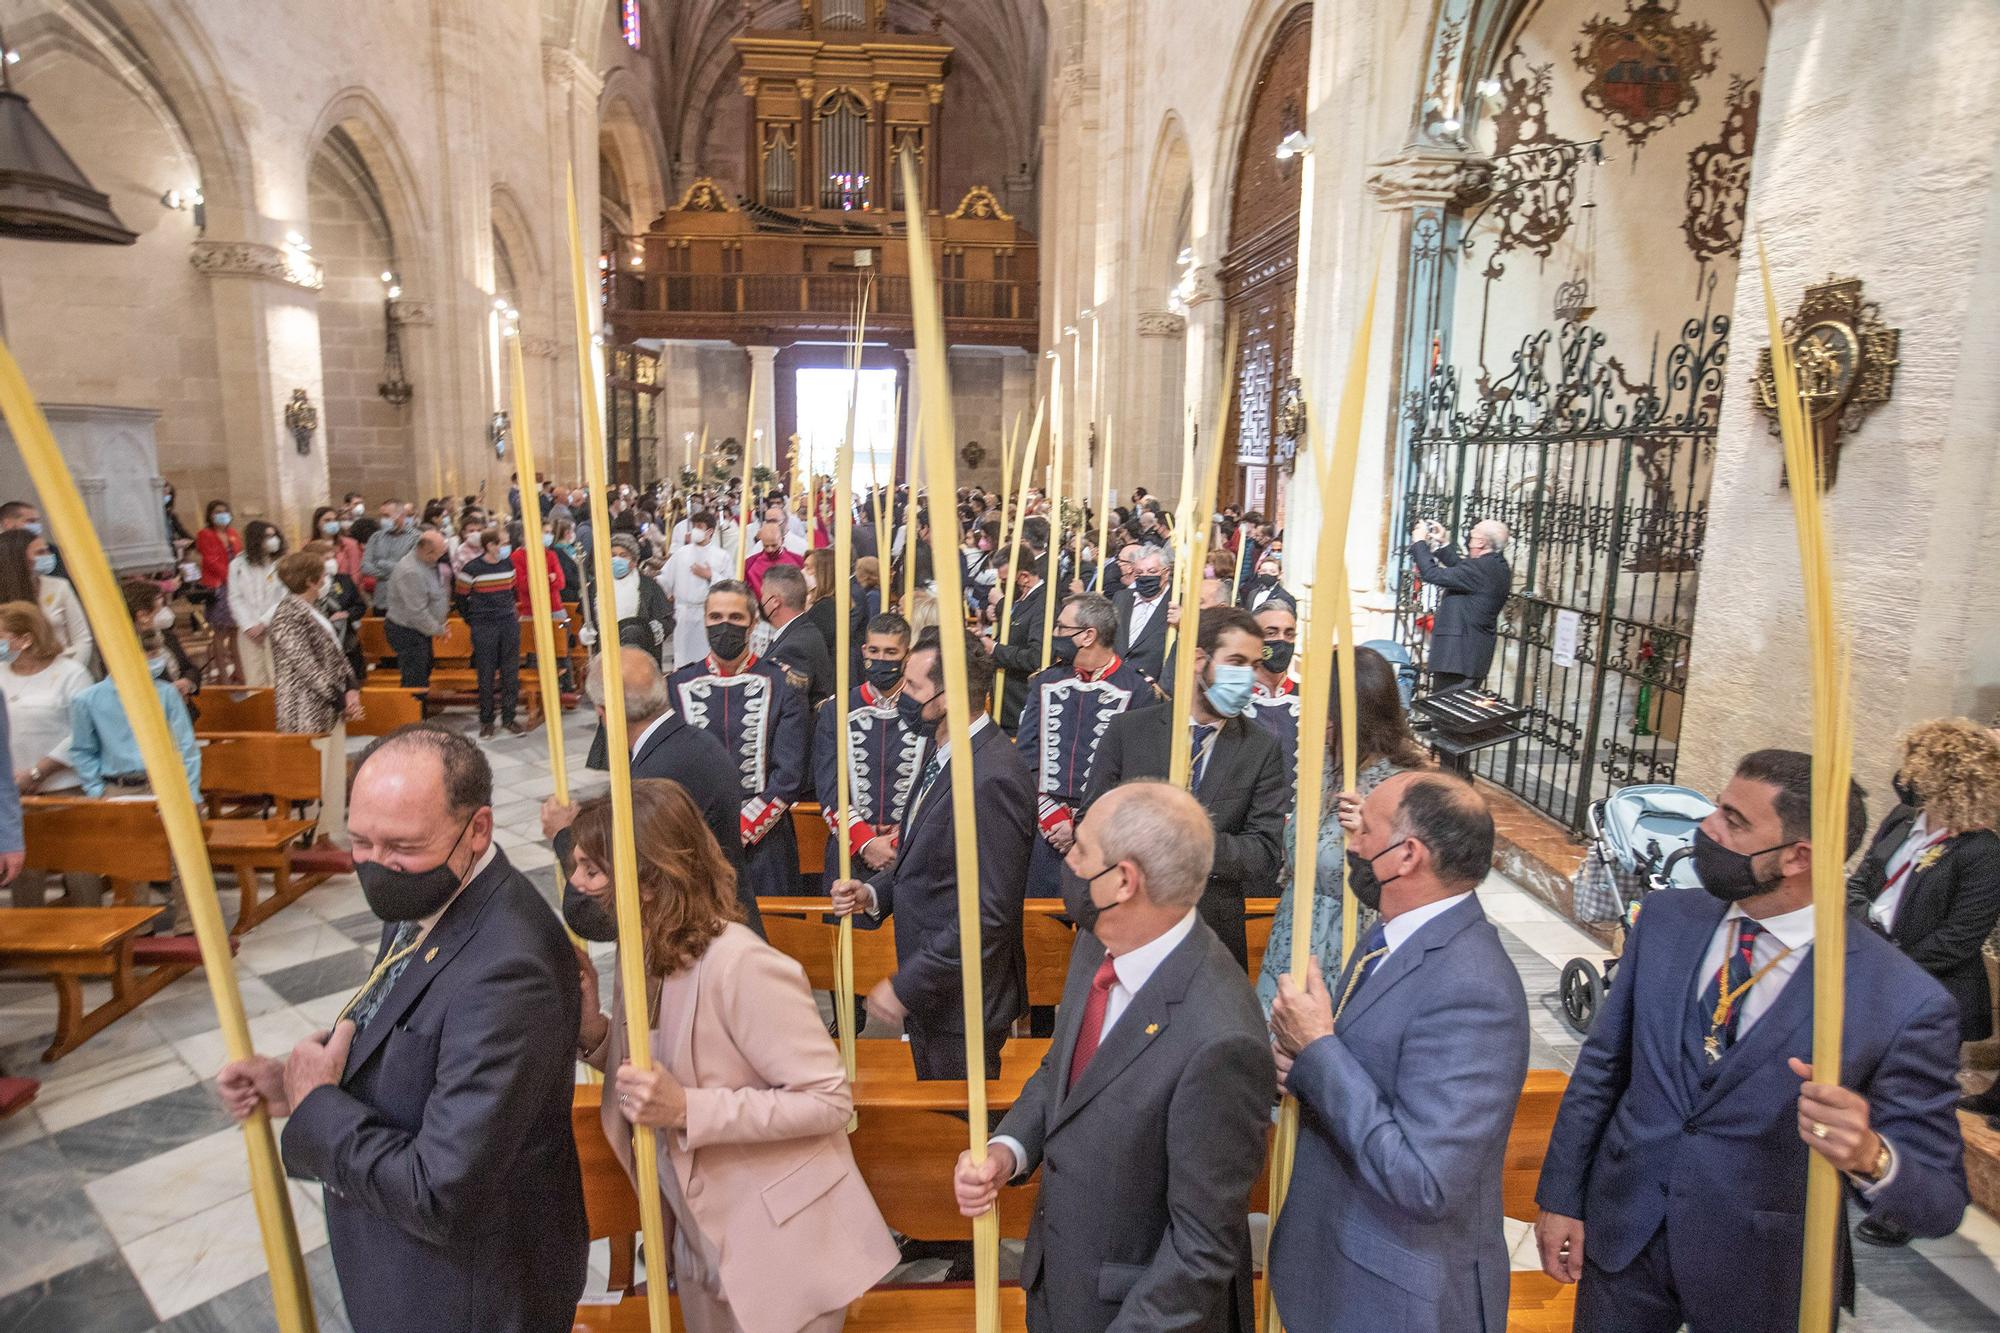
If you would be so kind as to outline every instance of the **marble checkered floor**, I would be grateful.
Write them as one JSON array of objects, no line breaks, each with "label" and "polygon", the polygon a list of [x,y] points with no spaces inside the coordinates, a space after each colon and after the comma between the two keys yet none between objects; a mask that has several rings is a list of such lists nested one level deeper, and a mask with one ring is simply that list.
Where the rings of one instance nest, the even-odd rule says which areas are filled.
[{"label": "marble checkered floor", "polygon": [[[45,984],[0,984],[0,1068],[45,1079],[40,1097],[28,1110],[0,1122],[0,1333],[256,1333],[274,1328],[241,1142],[208,1083],[223,1055],[206,984],[199,973],[182,979],[52,1067],[38,1061],[54,1022],[54,996]],[[351,876],[323,885],[245,938],[238,961],[241,987],[258,1049],[275,1054],[328,1022],[368,972],[380,932]],[[1956,1236],[1888,1253],[1857,1246],[1861,1280],[1859,1319],[1846,1325],[1876,1333],[2000,1329],[2000,1223],[1975,1211]],[[1598,951],[1584,936],[1497,876],[1481,894],[1521,972],[1530,1001],[1535,1065],[1570,1068],[1577,1044],[1558,1016],[1554,987],[1563,961]],[[487,743],[496,776],[497,837],[509,857],[554,896],[553,860],[538,838],[537,807],[548,791],[545,738],[538,732]],[[323,1331],[348,1330],[333,1271],[316,1186],[296,1181],[290,1186]],[[587,796],[603,782],[580,768],[590,735],[582,714],[572,714],[566,729],[574,789]],[[924,1258],[898,1272],[903,1281],[941,1277],[946,1262]],[[1510,1223],[1517,1266],[1533,1266],[1532,1238]],[[601,1254],[592,1286],[603,1289]]]}]

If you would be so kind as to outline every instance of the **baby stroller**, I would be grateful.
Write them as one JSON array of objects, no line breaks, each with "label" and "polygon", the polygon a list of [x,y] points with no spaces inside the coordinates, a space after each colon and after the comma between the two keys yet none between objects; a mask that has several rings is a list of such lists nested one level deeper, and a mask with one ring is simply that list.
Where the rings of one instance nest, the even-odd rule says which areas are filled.
[{"label": "baby stroller", "polygon": [[[1586,813],[1592,845],[1575,877],[1573,898],[1575,914],[1579,921],[1619,921],[1627,931],[1635,922],[1644,893],[1667,886],[1698,887],[1689,859],[1695,829],[1715,808],[1707,798],[1687,788],[1662,784],[1630,786],[1589,804]],[[1601,970],[1587,958],[1574,958],[1561,971],[1558,991],[1564,1022],[1580,1035],[1587,1034],[1611,981],[1617,958],[1605,959]]]}]

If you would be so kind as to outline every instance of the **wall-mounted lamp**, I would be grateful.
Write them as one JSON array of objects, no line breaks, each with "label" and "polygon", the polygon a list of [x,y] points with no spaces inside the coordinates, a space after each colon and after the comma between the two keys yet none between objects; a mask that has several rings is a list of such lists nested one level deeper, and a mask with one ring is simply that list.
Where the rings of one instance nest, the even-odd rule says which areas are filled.
[{"label": "wall-mounted lamp", "polygon": [[503,312],[507,310],[509,305],[508,301],[503,297],[496,297],[493,302],[493,309],[497,312]]},{"label": "wall-mounted lamp", "polygon": [[1502,85],[1499,79],[1492,77],[1480,79],[1475,86],[1478,94],[1486,98],[1498,98],[1502,92]]},{"label": "wall-mounted lamp", "polygon": [[1073,338],[1079,335],[1079,331],[1076,325],[1065,325],[1062,331],[1063,336]]},{"label": "wall-mounted lamp", "polygon": [[1311,151],[1311,142],[1301,130],[1293,130],[1285,135],[1279,142],[1275,150],[1275,158],[1282,162]]},{"label": "wall-mounted lamp", "polygon": [[285,240],[287,246],[302,253],[309,253],[312,247],[298,231],[291,230],[286,233]]}]

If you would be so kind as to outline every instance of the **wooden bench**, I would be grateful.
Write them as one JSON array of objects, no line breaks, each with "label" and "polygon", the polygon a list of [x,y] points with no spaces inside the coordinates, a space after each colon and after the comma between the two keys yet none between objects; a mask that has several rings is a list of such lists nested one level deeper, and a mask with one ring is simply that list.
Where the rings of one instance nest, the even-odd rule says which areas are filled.
[{"label": "wooden bench", "polygon": [[[830,912],[830,900],[822,897],[767,897],[758,899],[768,941],[803,965],[811,988],[833,992],[833,954],[839,929]],[[1074,928],[1061,919],[1066,909],[1059,899],[1027,899],[1024,905],[1023,936],[1030,1005],[1059,1004],[1067,975]],[[856,929],[853,934],[857,993],[864,994],[877,981],[896,972],[893,920],[875,929]],[[1249,973],[1256,976],[1269,935],[1277,899],[1245,899],[1246,933],[1250,948]]]},{"label": "wooden bench", "polygon": [[421,692],[396,685],[367,684],[361,688],[362,718],[347,722],[347,735],[352,736],[378,737],[423,720]]},{"label": "wooden bench", "polygon": [[[114,902],[131,905],[146,884],[171,879],[174,869],[158,807],[149,797],[136,800],[97,800],[73,796],[29,796],[23,798],[26,865],[49,872],[102,875],[110,884]],[[203,821],[204,840],[211,863],[234,872],[240,892],[237,916],[230,933],[238,936],[332,875],[337,868],[317,869],[294,876],[291,858],[296,843],[316,826],[314,821],[289,819],[225,819]],[[273,888],[270,898],[259,898],[263,874],[272,876]]]},{"label": "wooden bench", "polygon": [[[57,1027],[52,1041],[41,1057],[44,1062],[57,1060],[195,966],[183,949],[168,949],[168,960],[151,963],[138,937],[164,909],[123,905],[108,907],[44,907],[0,911],[0,972],[41,975],[53,982],[58,1000]],[[93,1009],[84,1006],[83,980],[110,978],[112,995]]]},{"label": "wooden bench", "polygon": [[[966,1142],[964,1083],[917,1081],[901,1042],[859,1042],[854,1093],[857,1127],[850,1140],[857,1164],[888,1226],[904,1235],[942,1239],[969,1239],[971,1223],[958,1214],[949,1180]],[[634,1268],[631,1236],[640,1229],[636,1196],[604,1137],[599,1115],[601,1085],[579,1085],[573,1107],[573,1129],[581,1156],[591,1236],[612,1238],[611,1290],[630,1293]],[[1502,1186],[1505,1215],[1530,1223],[1538,1214],[1533,1195],[1567,1077],[1557,1070],[1529,1071],[1505,1151]],[[874,1289],[849,1309],[849,1329],[961,1331],[972,1326],[973,1291],[962,1284],[915,1284]],[[1508,1328],[1523,1333],[1554,1333],[1572,1326],[1574,1288],[1559,1285],[1536,1270],[1512,1274]],[[991,1120],[996,1124],[1047,1051],[1047,1041],[1016,1039],[1002,1050],[1002,1077],[987,1084]],[[617,1305],[579,1307],[575,1328],[597,1330],[645,1329],[644,1295],[629,1295]],[[1002,1237],[1023,1238],[1034,1213],[1037,1178],[999,1192],[999,1230]],[[1025,1305],[1019,1287],[1002,1285],[1002,1328],[1025,1329]],[[1245,1210],[1266,1211],[1267,1182],[1260,1177]]]},{"label": "wooden bench", "polygon": [[193,701],[199,715],[193,722],[197,736],[229,732],[271,732],[276,730],[275,690],[269,687],[226,687],[211,685]]},{"label": "wooden bench", "polygon": [[[447,618],[445,632],[433,638],[433,665],[426,693],[433,707],[477,695],[477,679],[471,664],[472,642],[469,625],[455,614]],[[386,635],[385,622],[379,617],[367,617],[360,623],[359,642],[364,659],[373,664],[396,655]],[[519,698],[530,713],[540,708],[540,680],[538,671],[524,665],[519,672]],[[399,671],[377,665],[368,672],[363,688],[402,688]],[[556,625],[556,656],[563,659],[571,654],[569,626]],[[521,647],[523,660],[534,651],[532,625],[523,621]]]}]

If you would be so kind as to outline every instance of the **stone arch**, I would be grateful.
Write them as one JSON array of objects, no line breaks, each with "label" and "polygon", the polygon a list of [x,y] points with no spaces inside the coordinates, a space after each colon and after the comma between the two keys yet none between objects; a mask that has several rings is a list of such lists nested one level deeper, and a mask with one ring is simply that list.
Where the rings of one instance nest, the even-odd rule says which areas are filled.
[{"label": "stone arch", "polygon": [[1257,89],[1264,77],[1271,51],[1296,11],[1311,8],[1311,0],[1256,0],[1240,32],[1238,44],[1228,64],[1229,81],[1220,104],[1224,109],[1207,172],[1196,177],[1194,235],[1205,239],[1201,252],[1204,261],[1215,263],[1235,240],[1231,230],[1232,203],[1237,189],[1243,143]]},{"label": "stone arch", "polygon": [[638,107],[647,104],[636,74],[622,67],[608,75],[599,103],[599,154],[614,165],[623,188],[630,231],[645,230],[669,205],[664,173],[665,147],[657,119],[639,114]]},{"label": "stone arch", "polygon": [[1180,278],[1179,253],[1192,240],[1194,182],[1193,162],[1185,126],[1177,112],[1170,110],[1162,121],[1150,171],[1140,267],[1141,309],[1158,308],[1165,303],[1167,293]]},{"label": "stone arch", "polygon": [[[451,468],[431,442],[436,420],[431,401],[441,386],[431,370],[427,336],[440,291],[434,259],[424,242],[429,233],[406,153],[375,96],[364,88],[350,86],[324,107],[307,142],[303,229],[325,276],[317,303],[321,367],[322,431],[331,491],[416,497],[437,493]],[[399,344],[403,378],[413,387],[409,402],[397,404],[384,393],[391,336]]]}]

